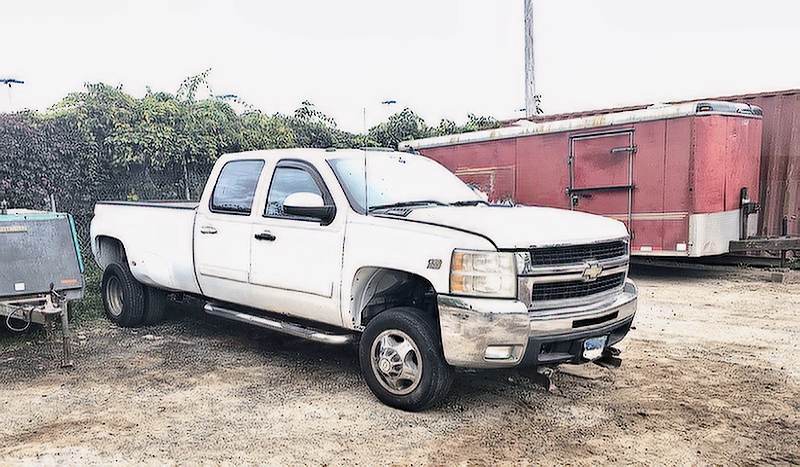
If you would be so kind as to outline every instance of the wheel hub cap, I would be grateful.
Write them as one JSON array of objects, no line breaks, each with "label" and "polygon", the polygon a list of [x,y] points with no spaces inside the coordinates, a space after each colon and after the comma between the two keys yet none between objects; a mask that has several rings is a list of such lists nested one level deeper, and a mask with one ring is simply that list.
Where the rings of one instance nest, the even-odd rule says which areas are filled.
[{"label": "wheel hub cap", "polygon": [[387,374],[389,374],[392,367],[392,365],[388,358],[382,358],[379,363],[379,367],[382,373]]},{"label": "wheel hub cap", "polygon": [[377,337],[372,347],[372,365],[381,385],[394,394],[401,395],[410,393],[419,385],[422,375],[422,363],[419,350],[416,345],[406,333],[398,330],[387,330]]}]

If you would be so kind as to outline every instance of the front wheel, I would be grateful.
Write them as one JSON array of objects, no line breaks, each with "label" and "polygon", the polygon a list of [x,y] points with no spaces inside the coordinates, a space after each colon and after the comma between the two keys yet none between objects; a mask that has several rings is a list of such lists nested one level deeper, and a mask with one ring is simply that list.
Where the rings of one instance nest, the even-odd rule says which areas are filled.
[{"label": "front wheel", "polygon": [[124,327],[131,327],[140,324],[144,313],[145,301],[143,286],[133,276],[127,266],[123,264],[111,263],[106,268],[103,273],[101,289],[105,312],[110,321]]},{"label": "front wheel", "polygon": [[361,369],[367,384],[377,398],[387,405],[404,410],[414,411],[421,410],[445,397],[449,392],[453,378],[453,369],[446,362],[443,357],[438,333],[433,321],[420,310],[413,308],[395,308],[379,314],[368,323],[361,338],[359,352]]}]

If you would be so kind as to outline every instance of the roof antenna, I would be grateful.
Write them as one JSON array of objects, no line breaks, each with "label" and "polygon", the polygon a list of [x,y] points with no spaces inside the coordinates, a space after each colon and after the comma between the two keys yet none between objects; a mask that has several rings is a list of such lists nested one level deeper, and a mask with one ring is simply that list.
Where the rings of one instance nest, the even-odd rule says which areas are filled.
[{"label": "roof antenna", "polygon": [[368,199],[368,169],[367,160],[368,150],[363,148],[364,162],[364,184],[365,206],[365,212],[368,217],[370,214],[370,209]]}]

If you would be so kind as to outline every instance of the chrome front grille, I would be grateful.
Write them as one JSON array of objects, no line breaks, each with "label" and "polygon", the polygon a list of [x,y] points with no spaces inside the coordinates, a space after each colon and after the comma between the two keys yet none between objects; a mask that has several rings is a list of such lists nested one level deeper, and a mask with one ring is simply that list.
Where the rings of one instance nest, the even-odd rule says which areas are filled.
[{"label": "chrome front grille", "polygon": [[579,263],[591,259],[599,261],[616,258],[627,255],[628,251],[628,243],[624,241],[613,241],[615,242],[546,248],[542,248],[529,250],[532,267],[558,265],[562,264]]},{"label": "chrome front grille", "polygon": [[582,280],[562,282],[542,283],[534,283],[531,295],[533,302],[540,301],[559,300],[584,297],[608,291],[623,285],[625,278],[625,273],[618,273],[599,278],[591,282],[586,282]]},{"label": "chrome front grille", "polygon": [[556,309],[566,306],[578,306],[606,299],[623,289],[628,270],[629,258],[628,242],[623,240],[602,243],[528,249],[516,252],[519,277],[518,298],[525,303],[530,311]]}]

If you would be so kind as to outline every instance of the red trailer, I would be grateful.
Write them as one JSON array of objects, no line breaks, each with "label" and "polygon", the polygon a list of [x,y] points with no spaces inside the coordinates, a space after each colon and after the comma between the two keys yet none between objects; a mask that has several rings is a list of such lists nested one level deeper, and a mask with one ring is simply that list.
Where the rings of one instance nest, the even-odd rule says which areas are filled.
[{"label": "red trailer", "polygon": [[632,236],[631,254],[655,256],[700,257],[728,253],[730,241],[742,239],[756,233],[757,220],[753,214],[757,207],[762,123],[761,108],[726,102],[704,101],[616,112],[537,123],[524,120],[512,126],[491,130],[402,142],[399,149],[413,149],[443,164],[465,181],[487,193],[491,201],[556,207],[584,211],[612,217],[626,223]]}]

